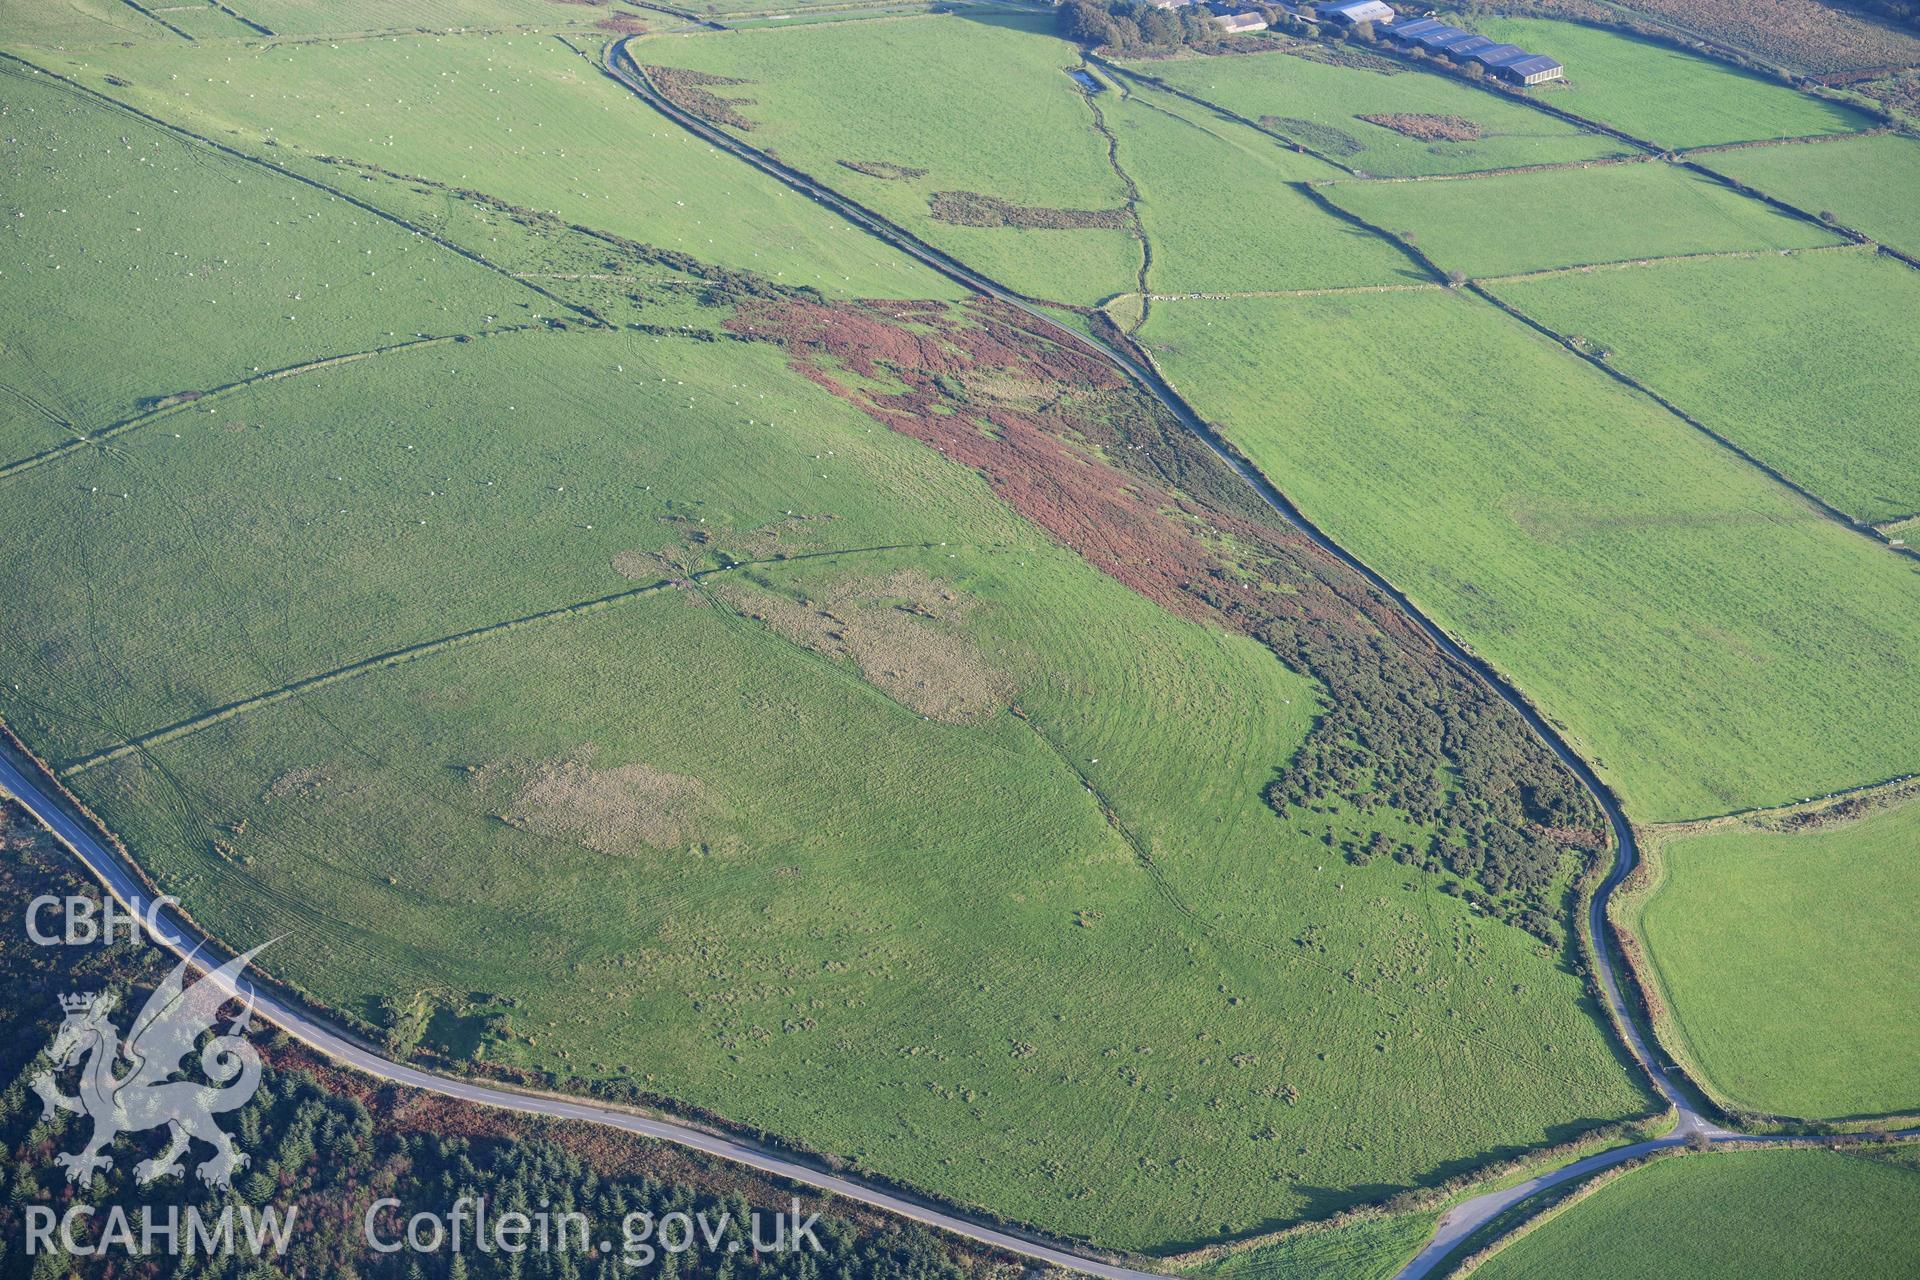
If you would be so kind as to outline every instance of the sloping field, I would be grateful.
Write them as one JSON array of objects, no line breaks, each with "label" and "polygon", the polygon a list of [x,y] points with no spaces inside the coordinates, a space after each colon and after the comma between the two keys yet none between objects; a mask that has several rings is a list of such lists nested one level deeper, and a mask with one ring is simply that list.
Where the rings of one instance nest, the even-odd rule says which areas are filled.
[{"label": "sloping field", "polygon": [[1878,135],[1834,144],[1739,149],[1700,157],[1705,166],[1814,213],[1831,211],[1841,223],[1914,256],[1920,256],[1920,141],[1900,135]]},{"label": "sloping field", "polygon": [[200,3],[181,6],[163,6],[165,20],[196,41],[247,38],[259,39],[260,33],[224,10],[202,0]]},{"label": "sloping field", "polygon": [[1388,231],[1414,233],[1422,250],[1446,269],[1458,269],[1474,277],[1683,254],[1805,247],[1837,243],[1841,238],[1826,229],[1779,212],[1718,183],[1675,166],[1655,161],[1450,181],[1379,183],[1342,182],[1323,189],[1334,202]]},{"label": "sloping field", "polygon": [[[135,47],[91,50],[85,60],[47,57],[48,65],[165,118],[269,156],[342,156],[446,184],[445,201],[459,201],[462,188],[736,268],[846,296],[953,297],[952,286],[778,184],[755,174],[661,120],[582,56],[552,37],[518,34],[279,44],[260,48]],[[107,73],[128,83],[109,86]]]},{"label": "sloping field", "polygon": [[[981,20],[956,15],[640,41],[630,46],[635,58],[746,82],[704,90],[737,102],[737,115],[754,125],[745,139],[865,203],[1000,282],[1033,296],[1087,305],[1135,287],[1140,246],[1118,213],[1127,197],[1079,87],[1063,71],[1081,61],[1077,48],[1053,36],[1051,16]],[[936,215],[931,204],[938,193],[973,194],[1029,211],[1037,225],[959,225]],[[1063,225],[1077,215],[1104,213],[1106,225]]]},{"label": "sloping field", "polygon": [[1920,872],[1913,855],[1920,842],[1920,802],[1800,824],[1761,817],[1722,829],[1660,838],[1654,888],[1627,908],[1626,922],[1645,942],[1672,1034],[1714,1093],[1736,1105],[1790,1116],[1824,1118],[1920,1111],[1920,1064],[1910,1050],[1920,1032],[1920,983],[1911,960],[1916,942],[1913,906],[1920,898]]},{"label": "sloping field", "polygon": [[242,0],[227,7],[283,36],[506,28],[526,25],[548,31],[565,26],[587,26],[610,15],[636,12],[624,3],[587,6],[558,5],[552,0],[408,0],[403,6],[384,0]]},{"label": "sloping field", "polygon": [[1448,291],[1301,299],[1174,303],[1157,308],[1144,333],[1175,383],[1317,521],[1530,693],[1617,786],[1637,820],[1673,819],[1784,801],[1906,772],[1920,763],[1913,702],[1920,680],[1902,622],[1920,605],[1920,577],[1909,562],[1822,517],[1739,459],[1482,302]]},{"label": "sloping field", "polygon": [[1920,1244],[1920,1171],[1857,1153],[1791,1150],[1734,1152],[1666,1159],[1622,1176],[1501,1251],[1474,1273],[1486,1280],[1656,1280],[1677,1276],[1709,1280],[1795,1280],[1810,1275],[1843,1276],[1853,1280],[1896,1280],[1911,1273],[1911,1262]]},{"label": "sloping field", "polygon": [[1736,67],[1625,33],[1549,19],[1477,19],[1473,26],[1496,40],[1551,54],[1566,66],[1567,83],[1538,91],[1555,107],[1608,125],[1667,149],[1734,142],[1852,132],[1875,123],[1865,115]]},{"label": "sloping field", "polygon": [[[1302,180],[1337,176],[1337,171],[1281,147],[1263,133],[1215,117],[1167,95],[1136,88],[1125,98],[1103,93],[1098,102],[1118,141],[1120,163],[1141,190],[1140,215],[1153,252],[1148,282],[1158,292],[1298,289],[1424,281],[1430,276],[1405,255],[1370,232],[1330,213],[1293,185]],[[1193,192],[1206,191],[1206,217],[1195,217]]]},{"label": "sloping field", "polygon": [[[874,456],[863,425],[847,440],[848,416],[784,372],[774,349],[689,344],[673,356],[671,378],[643,364],[666,344],[654,338],[533,333],[392,355],[261,386],[120,437],[114,451],[82,454],[0,481],[12,519],[43,531],[12,563],[40,604],[0,619],[11,652],[28,656],[29,672],[14,675],[29,697],[60,709],[41,740],[55,759],[78,758],[124,737],[373,654],[632,587],[610,564],[623,551],[642,555],[685,539],[679,515],[724,530],[778,524],[786,512],[835,511],[835,546],[899,541],[893,516],[874,524],[874,501],[855,501],[862,485],[918,493],[925,483]],[[149,587],[135,598],[89,604],[95,581],[141,581]],[[971,538],[994,543],[1007,535],[983,507]],[[825,433],[836,435],[832,465],[815,463]],[[712,476],[705,461],[716,449],[732,461]],[[300,590],[261,593],[280,574]],[[106,665],[86,661],[95,644],[115,656]],[[776,419],[789,425],[763,444],[764,424]],[[636,430],[673,421],[680,433]]]},{"label": "sloping field", "polygon": [[121,0],[0,0],[0,29],[8,43],[57,44],[150,39],[181,43],[179,37]]},{"label": "sloping field", "polygon": [[[1468,172],[1525,165],[1576,162],[1627,153],[1632,149],[1608,137],[1583,130],[1494,93],[1479,91],[1436,74],[1407,70],[1392,72],[1330,65],[1283,53],[1192,58],[1134,63],[1134,69],[1278,130],[1355,168],[1380,176]],[[1477,139],[1424,139],[1360,118],[1367,115],[1457,117],[1474,125]]]},{"label": "sloping field", "polygon": [[1189,1275],[1206,1280],[1390,1280],[1430,1239],[1438,1213],[1417,1212],[1354,1222],[1286,1237],[1276,1242],[1233,1253],[1188,1271]]},{"label": "sloping field", "polygon": [[1574,18],[1597,18],[1604,22],[1645,17],[1682,36],[1708,39],[1782,66],[1812,74],[1872,69],[1920,62],[1920,39],[1889,23],[1858,15],[1868,6],[1839,7],[1816,0],[1634,0],[1629,4],[1602,7],[1591,0],[1536,0],[1540,9],[1565,11]]},{"label": "sloping field", "polygon": [[1867,250],[1715,260],[1548,276],[1496,284],[1495,293],[1555,330],[1610,352],[1609,363],[1653,388],[1708,426],[1853,517],[1875,522],[1920,511],[1920,384],[1920,349],[1912,340],[1920,303],[1920,272]]},{"label": "sloping field", "polygon": [[0,316],[0,466],[134,416],[151,400],[228,384],[259,372],[416,339],[532,323],[549,301],[373,214],[244,161],[227,158],[7,63],[0,63],[0,106],[8,121],[0,161],[10,211],[0,230],[8,305]]},{"label": "sloping field", "polygon": [[[255,694],[255,699],[69,775],[165,884],[221,936],[289,932],[274,969],[325,1002],[397,1036],[392,1008],[427,1007],[428,1047],[487,1067],[669,1096],[851,1156],[864,1167],[1065,1231],[1148,1248],[1322,1211],[1641,1106],[1559,952],[1430,888],[1437,877],[1387,857],[1356,866],[1339,849],[1352,832],[1422,839],[1403,818],[1342,808],[1277,819],[1261,794],[1322,713],[1319,690],[1251,641],[1175,616],[1012,517],[974,475],[833,400],[764,347],[579,332],[531,335],[385,357],[249,393],[239,429],[129,435],[111,456],[77,456],[4,481],[8,525],[40,528],[50,505],[105,467],[137,489],[137,500],[69,523],[66,539],[14,565],[20,600],[0,637],[5,717],[50,755]],[[139,592],[91,598],[74,564],[94,583],[138,581]],[[416,648],[356,673],[351,661]]]}]

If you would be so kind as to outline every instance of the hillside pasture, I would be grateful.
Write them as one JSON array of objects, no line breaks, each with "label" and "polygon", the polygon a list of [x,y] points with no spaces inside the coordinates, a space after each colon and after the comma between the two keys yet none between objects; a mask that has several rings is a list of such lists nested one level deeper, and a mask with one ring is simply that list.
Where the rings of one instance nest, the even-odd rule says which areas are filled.
[{"label": "hillside pasture", "polygon": [[1810,74],[1869,70],[1906,64],[1920,64],[1920,39],[1887,22],[1868,17],[1863,10],[1836,7],[1817,0],[1636,0],[1612,13],[1598,9],[1593,0],[1538,0],[1539,9],[1564,11],[1573,18],[1651,18],[1661,26],[1682,36],[1708,39],[1768,62]]},{"label": "hillside pasture", "polygon": [[1339,182],[1323,189],[1333,202],[1387,231],[1412,234],[1422,250],[1443,268],[1478,277],[1677,255],[1808,247],[1841,242],[1835,233],[1752,200],[1721,184],[1665,162],[1653,161],[1457,180],[1413,182]]},{"label": "hillside pasture", "polygon": [[1672,263],[1641,269],[1576,272],[1501,283],[1497,295],[1562,334],[1574,337],[1714,430],[1853,517],[1872,523],[1920,511],[1920,399],[1920,350],[1910,340],[1920,307],[1920,273],[1870,251],[1845,251]]},{"label": "hillside pasture", "polygon": [[1736,1106],[1797,1117],[1821,1119],[1920,1111],[1920,1065],[1908,1050],[1920,1034],[1920,981],[1910,960],[1917,941],[1913,908],[1920,899],[1920,871],[1912,855],[1920,843],[1920,803],[1912,800],[1841,820],[1814,821],[1802,828],[1762,816],[1699,832],[1658,837],[1652,891],[1623,906],[1623,921],[1642,939],[1667,1016],[1664,1027],[1716,1096]]},{"label": "hillside pasture", "polygon": [[1901,135],[1886,134],[1829,144],[1746,148],[1700,156],[1700,164],[1813,213],[1832,212],[1839,222],[1915,257],[1920,257],[1920,141]]},{"label": "hillside pasture", "polygon": [[[1123,210],[1127,197],[1081,89],[1063,70],[1081,61],[1078,49],[1053,35],[1051,16],[976,18],[958,14],[634,42],[634,58],[747,82],[710,91],[741,103],[736,111],[753,126],[744,138],[867,205],[1007,286],[1036,297],[1087,305],[1136,287],[1141,248],[1129,228],[1118,226],[965,226],[935,217],[930,204],[938,193],[974,193],[1046,215],[1058,211]],[[886,167],[886,177],[851,166]]]},{"label": "hillside pasture", "polygon": [[0,0],[0,30],[8,44],[41,45],[81,44],[110,41],[145,40],[180,42],[180,38],[161,24],[120,0]]},{"label": "hillside pasture", "polygon": [[[1133,69],[1330,153],[1344,164],[1380,176],[1458,173],[1536,164],[1573,163],[1630,153],[1630,147],[1489,92],[1480,91],[1437,74],[1410,69],[1394,72],[1333,65],[1280,52],[1238,56],[1190,57],[1130,64]],[[1458,116],[1477,125],[1478,139],[1449,141],[1423,140],[1368,121],[1363,115]]]},{"label": "hillside pasture", "polygon": [[0,232],[8,302],[0,329],[0,467],[136,416],[164,398],[201,392],[268,371],[435,335],[473,334],[528,323],[554,307],[548,300],[399,226],[322,192],[180,137],[11,64],[0,64],[0,106],[9,122],[0,157],[11,213]]},{"label": "hillside pasture", "polygon": [[[0,522],[38,530],[79,485],[124,483],[133,499],[90,507],[14,569],[27,609],[0,618],[0,712],[43,753],[61,762],[137,731],[163,732],[68,777],[199,920],[236,942],[286,932],[273,972],[380,1029],[382,997],[434,1001],[459,1028],[475,991],[507,998],[504,1026],[429,1039],[453,1057],[669,1097],[851,1157],[862,1167],[1065,1232],[1151,1249],[1327,1211],[1643,1105],[1562,956],[1387,859],[1351,866],[1322,838],[1321,820],[1417,836],[1392,818],[1279,819],[1261,792],[1314,723],[1319,690],[1259,646],[1163,611],[1011,515],[976,476],[835,401],[765,346],[575,331],[396,354],[254,390],[189,433],[129,433],[111,455],[80,455],[7,480]],[[90,603],[74,566],[142,588],[109,611]]]},{"label": "hillside pasture", "polygon": [[[1429,277],[1417,264],[1378,237],[1327,212],[1295,185],[1302,179],[1332,176],[1338,172],[1279,146],[1263,133],[1216,118],[1170,96],[1136,88],[1126,98],[1105,94],[1100,106],[1117,140],[1120,163],[1140,188],[1140,216],[1153,252],[1148,281],[1153,291],[1165,293],[1315,288],[1423,281]],[[1208,217],[1195,218],[1191,193],[1206,190]]]},{"label": "hillside pasture", "polygon": [[342,157],[443,184],[435,196],[448,206],[463,200],[462,189],[727,266],[845,296],[952,297],[955,289],[939,276],[771,179],[758,175],[659,117],[585,57],[548,35],[471,34],[400,39],[296,42],[236,47],[109,48],[48,62],[106,93],[229,143],[290,163],[320,155]]},{"label": "hillside pasture", "polygon": [[1757,140],[1848,133],[1873,126],[1874,120],[1844,105],[1801,92],[1761,75],[1629,33],[1544,19],[1476,18],[1474,27],[1497,41],[1551,54],[1565,65],[1567,79],[1532,91],[1551,105],[1668,149]]},{"label": "hillside pasture", "polygon": [[1920,577],[1909,562],[1822,516],[1741,460],[1485,303],[1454,291],[1169,303],[1156,308],[1143,333],[1170,379],[1307,513],[1463,641],[1517,681],[1617,788],[1637,820],[1678,819],[1791,800],[1908,771],[1920,764],[1913,700],[1920,678],[1903,623],[1920,605]]},{"label": "hillside pasture", "polygon": [[1666,1158],[1622,1175],[1502,1249],[1473,1273],[1486,1280],[1660,1280],[1679,1275],[1695,1280],[1795,1280],[1812,1274],[1851,1280],[1895,1280],[1911,1274],[1911,1261],[1920,1251],[1920,1172],[1861,1153],[1814,1150],[1755,1150]]},{"label": "hillside pasture", "polygon": [[606,16],[637,12],[625,2],[581,7],[547,0],[410,0],[402,7],[384,0],[229,0],[227,7],[270,29],[278,36],[340,35],[529,28],[553,30],[565,27],[589,27]]},{"label": "hillside pasture", "polygon": [[1197,1280],[1391,1280],[1431,1237],[1438,1214],[1428,1211],[1364,1219],[1317,1230],[1302,1231],[1262,1245],[1230,1253],[1184,1272]]}]

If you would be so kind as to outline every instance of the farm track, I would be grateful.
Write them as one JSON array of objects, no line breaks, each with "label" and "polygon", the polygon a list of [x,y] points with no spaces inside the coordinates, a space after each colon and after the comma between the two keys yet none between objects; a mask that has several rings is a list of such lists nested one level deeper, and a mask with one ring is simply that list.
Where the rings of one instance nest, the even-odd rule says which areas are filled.
[{"label": "farm track", "polygon": [[[1628,1049],[1681,1117],[1674,1136],[1606,1151],[1509,1189],[1463,1202],[1443,1216],[1435,1240],[1400,1273],[1408,1280],[1429,1274],[1473,1229],[1538,1192],[1622,1161],[1685,1141],[1684,1134],[1700,1132],[1716,1143],[1780,1143],[1795,1138],[1733,1134],[1707,1126],[1669,1081],[1647,1049],[1620,993],[1605,936],[1604,903],[1636,859],[1632,832],[1611,792],[1517,689],[1423,614],[1399,591],[1305,519],[1256,467],[1202,421],[1154,367],[1059,324],[1033,304],[818,183],[681,111],[655,93],[636,67],[630,76],[619,66],[627,41],[612,42],[604,71],[675,123],[822,204],[966,286],[1021,308],[1066,344],[1094,350],[1155,396],[1283,518],[1400,608],[1452,660],[1474,674],[1523,718],[1594,795],[1615,833],[1615,864],[1588,903],[1587,930],[1606,1004]],[[589,1121],[680,1144],[889,1211],[1032,1259],[1111,1280],[1143,1280],[1156,1275],[1041,1241],[873,1184],[827,1172],[808,1158],[618,1107],[443,1077],[391,1060],[272,990],[242,983],[262,1015],[327,1055],[376,1077],[463,1100],[536,1114]],[[132,859],[101,839],[60,802],[79,807],[53,777],[40,778],[0,750],[0,788],[14,795],[126,905],[143,914],[151,898]],[[33,69],[180,136],[337,196],[382,218],[398,223],[511,279],[512,274],[432,233],[314,180],[200,137],[56,75]],[[436,651],[505,629],[613,604],[672,585],[665,579],[610,596],[427,643]],[[413,660],[398,650],[245,703],[256,706],[382,665]],[[160,918],[176,940],[167,945],[184,956],[199,933],[163,911]],[[210,939],[200,938],[201,964],[221,949]],[[756,561],[700,572],[708,575],[763,562]],[[23,59],[0,52],[6,60],[30,67]]]},{"label": "farm track", "polygon": [[[1605,907],[1613,892],[1637,864],[1633,828],[1609,788],[1517,687],[1418,609],[1407,596],[1304,517],[1264,474],[1199,417],[1147,357],[1145,365],[1104,343],[1065,327],[1023,298],[840,193],[679,108],[654,89],[620,39],[609,46],[602,69],[667,118],[713,146],[726,151],[972,289],[1021,308],[1064,343],[1093,350],[1162,403],[1274,511],[1325,552],[1355,572],[1403,612],[1448,657],[1476,677],[1519,714],[1590,792],[1605,814],[1615,839],[1615,861],[1586,903],[1584,932],[1605,1008],[1625,1048],[1678,1118],[1671,1136],[1604,1152],[1511,1188],[1468,1199],[1444,1214],[1434,1238],[1395,1280],[1419,1280],[1440,1264],[1466,1237],[1511,1206],[1553,1186],[1649,1152],[1703,1137],[1709,1144],[1774,1143],[1797,1139],[1737,1134],[1713,1125],[1695,1109],[1689,1095],[1673,1083],[1654,1055],[1627,1002],[1612,954]],[[1410,245],[1402,250],[1437,275],[1439,267]]]},{"label": "farm track", "polygon": [[749,568],[892,551],[927,550],[939,544],[890,544],[812,552],[747,561],[660,579],[617,592],[532,613],[394,649],[216,707],[204,713],[137,736],[108,749],[59,767],[57,776],[65,780],[103,765],[192,735],[245,714],[373,672],[403,665],[514,631],[589,615],[672,588],[680,582],[696,583],[726,573]]}]

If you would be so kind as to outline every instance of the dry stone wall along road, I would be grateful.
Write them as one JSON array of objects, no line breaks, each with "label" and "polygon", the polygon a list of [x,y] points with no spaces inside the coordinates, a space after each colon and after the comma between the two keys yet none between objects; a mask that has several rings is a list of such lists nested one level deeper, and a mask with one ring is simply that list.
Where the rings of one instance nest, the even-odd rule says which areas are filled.
[{"label": "dry stone wall along road", "polygon": [[[360,1039],[333,1027],[266,984],[242,976],[239,994],[252,1001],[256,1013],[321,1053],[375,1078],[472,1103],[556,1119],[586,1121],[673,1143],[887,1211],[995,1248],[1106,1280],[1160,1280],[1155,1274],[1056,1247],[1012,1230],[996,1227],[903,1194],[820,1168],[800,1158],[747,1139],[726,1136],[608,1104],[527,1092],[441,1075],[389,1059]],[[145,919],[155,904],[140,875],[84,821],[59,800],[54,785],[0,747],[0,790],[13,796],[129,910]],[[229,952],[175,913],[161,906],[154,915],[160,945],[209,969],[225,960]]]},{"label": "dry stone wall along road", "polygon": [[1448,657],[1470,671],[1516,711],[1584,785],[1605,814],[1614,838],[1615,861],[1589,901],[1585,925],[1598,983],[1615,1029],[1662,1099],[1673,1107],[1678,1121],[1668,1137],[1604,1151],[1503,1190],[1462,1201],[1442,1216],[1435,1236],[1395,1280],[1417,1280],[1432,1273],[1470,1234],[1509,1208],[1538,1193],[1633,1158],[1703,1136],[1711,1143],[1771,1143],[1790,1139],[1741,1135],[1719,1128],[1701,1116],[1652,1053],[1625,1000],[1606,926],[1607,901],[1638,861],[1634,832],[1618,801],[1597,774],[1514,685],[1418,609],[1408,597],[1306,518],[1255,466],[1214,431],[1157,372],[1103,342],[1062,325],[1034,302],[986,277],[854,201],[678,107],[655,89],[622,40],[609,44],[602,69],[680,127],[775,178],[970,289],[1018,307],[1042,322],[1064,343],[1093,349],[1155,397],[1283,518],[1393,602]]},{"label": "dry stone wall along road", "polygon": [[[1094,350],[1154,396],[1286,520],[1401,608],[1439,648],[1512,706],[1593,794],[1613,828],[1616,862],[1591,901],[1586,925],[1603,994],[1628,1049],[1681,1118],[1673,1136],[1603,1152],[1501,1191],[1464,1201],[1442,1217],[1436,1236],[1400,1275],[1406,1280],[1426,1276],[1475,1229],[1534,1194],[1630,1158],[1683,1142],[1695,1131],[1724,1144],[1782,1140],[1730,1134],[1706,1124],[1653,1059],[1625,1004],[1604,929],[1606,899],[1635,863],[1633,833],[1611,791],[1516,689],[1414,607],[1404,595],[1304,518],[1270,482],[1198,417],[1159,375],[1116,349],[1061,325],[1044,310],[833,191],[680,110],[657,93],[618,40],[611,44],[602,69],[679,126],[817,201],[969,288],[1021,308],[1048,326],[1061,341]],[[1105,1280],[1150,1280],[1158,1274],[1058,1245],[844,1174],[767,1145],[600,1102],[535,1093],[442,1075],[384,1057],[377,1049],[260,982],[243,978],[242,991],[261,1016],[320,1052],[373,1077],[464,1101],[540,1116],[589,1122],[680,1145],[908,1218],[997,1249]],[[0,745],[0,790],[12,795],[126,907],[144,917],[154,899],[135,867],[61,800],[58,785]],[[164,946],[208,966],[228,958],[227,950],[169,910],[155,913]]]}]

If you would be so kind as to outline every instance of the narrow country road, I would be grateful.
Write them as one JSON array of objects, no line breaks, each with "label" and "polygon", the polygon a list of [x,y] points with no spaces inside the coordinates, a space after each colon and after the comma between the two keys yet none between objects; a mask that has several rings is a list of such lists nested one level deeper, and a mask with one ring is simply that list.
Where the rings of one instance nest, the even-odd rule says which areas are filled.
[{"label": "narrow country road", "polygon": [[[473,1103],[556,1119],[585,1121],[673,1143],[887,1211],[1008,1252],[1106,1280],[1163,1280],[1161,1276],[1070,1252],[850,1177],[835,1174],[750,1140],[731,1138],[608,1104],[532,1093],[441,1075],[385,1058],[370,1045],[317,1019],[267,985],[244,979],[239,984],[259,1015],[326,1056],[378,1079]],[[0,788],[29,810],[129,910],[144,917],[152,903],[139,875],[86,824],[55,799],[54,789],[0,746]],[[219,964],[231,954],[164,908],[156,914],[162,945],[182,958],[197,952],[196,964]]]},{"label": "narrow country road", "polygon": [[1160,375],[1105,343],[1063,325],[1037,305],[905,231],[878,214],[682,110],[657,91],[627,51],[628,38],[611,43],[602,69],[661,113],[702,140],[733,155],[972,290],[1017,307],[1043,323],[1063,343],[1094,351],[1151,394],[1262,498],[1266,505],[1321,549],[1358,574],[1414,622],[1444,654],[1471,673],[1512,708],[1579,779],[1606,815],[1617,847],[1614,866],[1593,897],[1587,923],[1603,992],[1629,1051],[1680,1115],[1680,1135],[1706,1126],[1653,1058],[1626,1007],[1604,928],[1606,900],[1635,864],[1637,852],[1633,831],[1616,798],[1589,766],[1513,685],[1416,607],[1407,596],[1312,523],[1247,459],[1221,438]]},{"label": "narrow country road", "polygon": [[[1153,395],[1288,523],[1391,600],[1447,655],[1509,704],[1578,777],[1606,814],[1615,839],[1616,861],[1591,902],[1586,923],[1603,994],[1628,1050],[1680,1116],[1674,1136],[1599,1153],[1511,1188],[1464,1201],[1443,1216],[1433,1241],[1400,1273],[1403,1280],[1427,1276],[1473,1229],[1539,1191],[1703,1133],[1713,1142],[1750,1143],[1781,1141],[1733,1134],[1708,1126],[1662,1071],[1628,1013],[1605,934],[1605,902],[1636,861],[1634,835],[1616,799],[1593,771],[1524,697],[1488,664],[1465,649],[1388,582],[1306,519],[1255,467],[1215,433],[1154,370],[1056,321],[1046,311],[847,198],[681,110],[658,94],[629,56],[625,39],[611,43],[602,70],[688,132],[776,179],[968,288],[1024,310],[1064,343],[1095,351]],[[375,1078],[468,1102],[557,1119],[585,1121],[676,1144],[861,1203],[1039,1262],[1108,1280],[1154,1280],[1158,1273],[1123,1266],[1056,1246],[824,1168],[761,1143],[725,1136],[605,1103],[539,1094],[441,1075],[389,1059],[351,1034],[330,1026],[266,984],[242,981],[259,1014],[317,1051]],[[93,829],[58,800],[56,786],[0,747],[0,789],[21,802],[127,909],[145,916],[151,900],[137,871]],[[157,913],[168,950],[216,963],[230,954],[169,911]]]},{"label": "narrow country road", "polygon": [[929,244],[870,209],[678,107],[656,90],[628,50],[629,37],[609,44],[601,70],[690,134],[732,155],[970,289],[1016,307],[1040,321],[1062,342],[1095,351],[1154,397],[1261,497],[1264,503],[1317,546],[1356,573],[1399,608],[1443,652],[1507,703],[1579,779],[1606,815],[1615,843],[1615,861],[1589,903],[1585,925],[1594,958],[1597,980],[1616,1031],[1661,1098],[1672,1106],[1678,1119],[1670,1136],[1601,1152],[1503,1190],[1464,1200],[1442,1215],[1433,1238],[1394,1280],[1418,1280],[1430,1274],[1473,1232],[1509,1208],[1538,1193],[1642,1155],[1681,1144],[1697,1133],[1714,1143],[1774,1143],[1788,1139],[1742,1135],[1719,1128],[1700,1115],[1654,1057],[1625,1000],[1606,926],[1607,901],[1638,861],[1634,832],[1616,797],[1590,766],[1514,685],[1420,610],[1407,596],[1314,524],[1254,465],[1207,424],[1159,374],[1103,342],[1065,326],[1038,305]]}]

